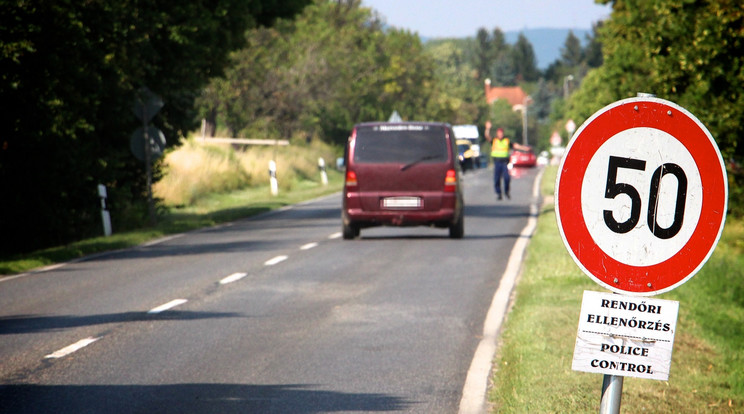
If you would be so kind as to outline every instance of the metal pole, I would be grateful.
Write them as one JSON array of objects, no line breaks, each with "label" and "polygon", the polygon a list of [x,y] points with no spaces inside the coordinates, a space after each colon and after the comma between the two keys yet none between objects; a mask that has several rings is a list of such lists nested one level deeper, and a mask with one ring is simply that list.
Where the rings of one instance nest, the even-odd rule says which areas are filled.
[{"label": "metal pole", "polygon": [[144,146],[145,158],[146,178],[147,194],[148,212],[150,224],[152,226],[156,225],[156,220],[154,202],[152,190],[152,168],[151,161],[152,157],[151,150],[151,139],[148,132],[148,124],[147,120],[149,115],[146,110],[146,106],[143,102],[142,113],[144,136]]},{"label": "metal pole", "polygon": [[522,144],[526,146],[528,145],[528,124],[527,120],[528,120],[527,116],[528,104],[530,100],[529,96],[524,99],[523,106],[522,117],[523,131],[522,135],[523,135],[522,139],[523,143]]},{"label": "metal pole", "polygon": [[602,394],[600,408],[600,414],[619,414],[621,402],[623,383],[624,376],[604,375],[602,389]]},{"label": "metal pole", "polygon": [[563,90],[564,88],[564,100],[568,100],[569,92],[569,82],[573,80],[574,79],[573,75],[568,75],[564,77]]}]

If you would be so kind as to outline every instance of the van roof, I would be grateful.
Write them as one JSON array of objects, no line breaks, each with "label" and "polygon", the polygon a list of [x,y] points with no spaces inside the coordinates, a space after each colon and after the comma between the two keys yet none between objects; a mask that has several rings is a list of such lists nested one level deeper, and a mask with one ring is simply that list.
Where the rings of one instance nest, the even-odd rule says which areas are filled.
[{"label": "van roof", "polygon": [[366,126],[374,126],[391,125],[389,126],[398,125],[420,125],[443,126],[450,126],[449,124],[444,122],[422,121],[413,121],[393,122],[375,121],[373,122],[363,122],[355,125],[355,127]]}]

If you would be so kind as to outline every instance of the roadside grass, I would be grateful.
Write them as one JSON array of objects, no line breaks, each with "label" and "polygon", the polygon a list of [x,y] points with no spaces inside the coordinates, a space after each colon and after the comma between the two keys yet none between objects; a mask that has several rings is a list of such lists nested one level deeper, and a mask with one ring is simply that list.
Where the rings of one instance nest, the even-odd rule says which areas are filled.
[{"label": "roadside grass", "polygon": [[[603,375],[572,371],[571,367],[583,290],[604,290],[581,272],[566,250],[558,232],[552,199],[557,167],[548,167],[543,177],[542,189],[546,202],[541,212],[536,232],[530,243],[520,280],[515,290],[513,306],[505,322],[498,353],[494,361],[489,394],[490,411],[502,413],[595,413],[599,411]],[[624,379],[621,412],[678,413],[744,413],[744,287],[744,221],[728,219],[717,248],[702,270],[682,286],[656,298],[680,301],[680,306],[669,381],[646,380],[628,377]]]},{"label": "roadside grass", "polygon": [[[166,155],[174,161],[166,168],[166,174],[154,189],[155,196],[164,201],[155,226],[120,232],[114,227],[114,233],[109,237],[98,237],[13,257],[0,257],[0,275],[10,275],[26,272],[97,253],[131,247],[168,235],[211,226],[248,217],[296,203],[340,191],[343,184],[343,174],[330,165],[326,168],[328,179],[328,186],[322,185],[317,164],[318,157],[323,156],[328,164],[335,159],[332,148],[321,143],[301,144],[282,148],[257,148],[247,151],[236,151],[229,146],[209,145],[197,145],[192,140]],[[279,191],[277,196],[272,196],[269,188],[268,171],[268,160],[276,157],[278,168]]]},{"label": "roadside grass", "polygon": [[178,147],[167,152],[164,161],[164,175],[153,187],[154,195],[168,206],[181,206],[194,205],[205,197],[211,197],[215,194],[227,194],[236,190],[269,185],[269,161],[275,161],[277,169],[276,174],[280,191],[290,191],[296,185],[305,181],[319,181],[318,159],[323,158],[328,165],[335,160],[336,149],[316,138],[309,143],[302,138],[292,140],[292,145],[286,146],[261,145],[236,148],[229,144],[208,142],[192,136]]}]

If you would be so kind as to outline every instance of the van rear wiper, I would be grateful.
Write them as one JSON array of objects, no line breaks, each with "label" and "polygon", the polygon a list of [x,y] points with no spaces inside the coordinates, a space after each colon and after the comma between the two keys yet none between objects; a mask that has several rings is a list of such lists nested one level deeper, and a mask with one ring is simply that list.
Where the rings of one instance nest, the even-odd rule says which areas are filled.
[{"label": "van rear wiper", "polygon": [[408,169],[421,162],[429,160],[438,158],[440,156],[437,154],[431,154],[422,157],[401,167],[400,171],[404,171]]}]

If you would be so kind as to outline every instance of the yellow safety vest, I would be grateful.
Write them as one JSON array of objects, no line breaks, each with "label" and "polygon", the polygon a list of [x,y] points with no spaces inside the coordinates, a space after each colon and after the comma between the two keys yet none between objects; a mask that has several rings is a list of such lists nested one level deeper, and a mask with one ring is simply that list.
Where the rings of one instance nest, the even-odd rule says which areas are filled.
[{"label": "yellow safety vest", "polygon": [[491,158],[507,158],[509,155],[510,140],[506,136],[502,139],[494,138],[492,141],[492,145]]}]

